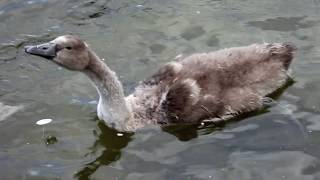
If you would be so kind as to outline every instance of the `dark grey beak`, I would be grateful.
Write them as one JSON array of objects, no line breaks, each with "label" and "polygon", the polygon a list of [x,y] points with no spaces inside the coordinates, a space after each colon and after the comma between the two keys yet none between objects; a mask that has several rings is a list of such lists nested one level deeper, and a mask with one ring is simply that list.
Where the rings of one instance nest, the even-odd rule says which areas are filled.
[{"label": "dark grey beak", "polygon": [[40,56],[45,58],[50,59],[54,58],[56,55],[56,44],[54,43],[44,43],[46,44],[42,44],[33,46],[25,46],[25,52],[30,54]]}]

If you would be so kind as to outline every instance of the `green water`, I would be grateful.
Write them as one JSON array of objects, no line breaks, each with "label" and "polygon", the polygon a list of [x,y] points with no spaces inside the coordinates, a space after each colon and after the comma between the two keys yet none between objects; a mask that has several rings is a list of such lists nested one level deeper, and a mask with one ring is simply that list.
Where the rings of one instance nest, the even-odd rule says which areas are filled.
[{"label": "green water", "polygon": [[[320,0],[273,0],[265,1],[243,0],[200,0],[196,1],[186,0],[93,0],[89,1],[63,0],[1,0],[0,5],[0,180],[55,180],[59,179],[126,180],[186,180],[190,179],[239,180],[268,180],[272,179],[305,180],[320,180],[320,51]],[[64,34],[74,34],[86,40],[90,45],[120,77],[124,85],[126,93],[130,93],[138,82],[155,71],[159,65],[172,60],[179,54],[190,54],[194,52],[205,52],[227,47],[266,42],[293,42],[299,49],[291,69],[296,82],[286,90],[266,113],[256,116],[245,118],[241,121],[228,124],[224,128],[184,126],[179,126],[164,130],[153,127],[143,129],[135,133],[118,136],[117,132],[105,126],[97,121],[95,112],[97,95],[88,78],[77,72],[70,72],[40,58],[28,55],[23,52],[24,45],[47,41]],[[48,118],[54,120],[45,126],[44,136],[43,127],[36,125],[36,121]],[[48,146],[43,138],[48,136],[55,137],[57,141],[52,141]]]}]

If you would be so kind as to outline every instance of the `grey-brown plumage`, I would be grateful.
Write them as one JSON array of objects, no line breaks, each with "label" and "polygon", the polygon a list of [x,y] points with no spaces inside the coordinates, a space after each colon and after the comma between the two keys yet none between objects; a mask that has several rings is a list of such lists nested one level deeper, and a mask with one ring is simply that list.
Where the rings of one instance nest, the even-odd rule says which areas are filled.
[{"label": "grey-brown plumage", "polygon": [[[292,60],[295,47],[289,44],[284,43],[262,44],[254,44],[249,46],[224,49],[219,51],[208,53],[196,54],[168,63],[163,66],[152,76],[139,84],[131,95],[124,97],[122,86],[115,75],[86,44],[77,38],[72,36],[62,36],[52,41],[53,44],[57,44],[62,47],[72,46],[74,42],[80,43],[82,48],[80,51],[75,48],[73,53],[77,54],[78,62],[71,60],[73,56],[71,51],[59,51],[53,60],[63,67],[66,63],[67,68],[84,72],[94,83],[99,93],[100,97],[98,108],[98,116],[108,124],[114,126],[117,130],[133,131],[148,124],[194,123],[200,122],[207,119],[217,118],[224,119],[235,116],[241,113],[252,111],[262,107],[264,97],[273,92],[282,86],[288,78],[287,71]],[[27,46],[26,52],[36,54]],[[74,47],[80,47],[77,43]],[[65,63],[63,57],[67,58]],[[79,58],[80,54],[84,57]],[[70,62],[74,64],[75,69]]]},{"label": "grey-brown plumage", "polygon": [[[141,116],[145,116],[148,118],[156,117],[155,121],[160,121],[164,123],[197,122],[205,119],[230,117],[245,112],[247,112],[261,108],[263,104],[263,98],[276,90],[284,84],[288,78],[287,71],[293,57],[293,52],[296,48],[291,45],[274,43],[275,44],[256,44],[244,47],[231,48],[209,53],[195,54],[178,61],[169,63],[163,66],[155,75],[141,83],[133,94],[135,98],[136,103],[146,104],[148,116],[138,113]],[[152,98],[154,96],[159,98]]]}]

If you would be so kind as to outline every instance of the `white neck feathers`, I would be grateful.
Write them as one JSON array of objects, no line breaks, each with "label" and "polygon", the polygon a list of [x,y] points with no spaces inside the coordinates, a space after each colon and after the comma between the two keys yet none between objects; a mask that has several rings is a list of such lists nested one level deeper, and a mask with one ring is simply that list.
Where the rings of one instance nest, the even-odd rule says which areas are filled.
[{"label": "white neck feathers", "polygon": [[126,104],[125,98],[122,85],[118,79],[115,72],[114,72],[93,52],[89,50],[90,62],[88,66],[83,72],[91,79],[95,86],[99,94],[99,101],[97,109],[98,117],[106,122],[110,126],[114,127],[116,129],[121,131],[126,129],[126,125],[130,118],[131,113],[129,109]]}]

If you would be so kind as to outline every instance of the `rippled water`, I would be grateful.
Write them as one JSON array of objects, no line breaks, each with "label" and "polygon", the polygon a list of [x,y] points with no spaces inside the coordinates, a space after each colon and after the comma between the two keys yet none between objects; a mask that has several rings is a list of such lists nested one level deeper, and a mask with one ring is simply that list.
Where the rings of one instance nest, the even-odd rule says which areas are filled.
[{"label": "rippled water", "polygon": [[[22,180],[92,179],[96,180],[135,179],[163,179],[267,180],[271,179],[312,180],[320,179],[320,70],[320,0],[283,1],[279,0],[260,1],[248,0],[243,1],[229,0],[178,0],[174,1],[164,0],[92,0],[79,2],[75,0],[1,0],[0,6],[0,180]],[[60,35],[69,33],[74,34],[86,40],[101,57],[105,58],[108,65],[118,73],[127,93],[131,92],[136,83],[152,73],[159,65],[171,60],[178,54],[189,54],[195,52],[205,52],[226,47],[245,45],[258,42],[276,42],[289,41],[295,43],[299,49],[292,67],[295,83],[287,89],[277,100],[277,104],[271,107],[266,113],[246,118],[219,128],[213,127],[178,126],[167,129],[146,128],[135,133],[121,135],[96,120],[95,110],[97,94],[87,78],[80,73],[67,71],[37,57],[25,55],[22,48],[26,44],[43,42]],[[53,123],[42,126],[36,125],[37,120],[51,118]],[[43,138],[47,136],[57,137],[57,142],[47,145]]]}]

